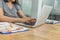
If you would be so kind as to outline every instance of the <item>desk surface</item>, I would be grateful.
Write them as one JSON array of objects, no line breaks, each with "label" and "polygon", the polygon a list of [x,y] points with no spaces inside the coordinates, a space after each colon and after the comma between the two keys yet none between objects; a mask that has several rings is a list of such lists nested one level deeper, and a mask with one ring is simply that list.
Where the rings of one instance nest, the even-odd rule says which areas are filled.
[{"label": "desk surface", "polygon": [[60,25],[55,25],[49,24],[45,24],[41,26],[36,28],[31,28],[30,31],[26,32],[18,33],[5,35],[0,34],[0,40],[60,40]]}]

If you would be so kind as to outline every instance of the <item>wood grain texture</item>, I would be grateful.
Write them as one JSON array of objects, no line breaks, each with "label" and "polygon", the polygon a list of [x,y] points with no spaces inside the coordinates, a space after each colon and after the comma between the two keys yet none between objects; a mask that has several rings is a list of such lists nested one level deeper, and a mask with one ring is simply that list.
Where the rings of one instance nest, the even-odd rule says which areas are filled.
[{"label": "wood grain texture", "polygon": [[0,40],[60,40],[60,24],[56,25],[58,24],[55,25],[49,24],[45,24],[41,26],[36,28],[30,28],[30,31],[17,33],[5,35],[0,34]]}]

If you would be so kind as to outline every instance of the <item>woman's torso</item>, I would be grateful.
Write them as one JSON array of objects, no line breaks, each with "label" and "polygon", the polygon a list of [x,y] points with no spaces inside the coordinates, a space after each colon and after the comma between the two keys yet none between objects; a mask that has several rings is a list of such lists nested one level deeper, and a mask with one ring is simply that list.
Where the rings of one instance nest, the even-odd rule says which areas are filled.
[{"label": "woman's torso", "polygon": [[17,11],[15,4],[11,10],[6,3],[2,0],[3,7],[4,15],[10,17],[18,18],[19,17]]}]

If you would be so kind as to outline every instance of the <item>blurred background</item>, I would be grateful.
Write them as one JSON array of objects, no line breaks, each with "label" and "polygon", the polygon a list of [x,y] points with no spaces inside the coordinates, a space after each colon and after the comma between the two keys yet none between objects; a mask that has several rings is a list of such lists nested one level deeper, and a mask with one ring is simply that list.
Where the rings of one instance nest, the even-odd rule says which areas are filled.
[{"label": "blurred background", "polygon": [[[19,0],[20,5],[21,9],[25,15],[29,16],[30,17],[35,17],[37,14],[36,15],[37,7],[39,0]],[[44,0],[40,1],[42,2],[42,8],[43,6],[44,5],[48,5],[53,7],[53,8],[48,18],[48,19],[53,20],[55,20],[60,21],[60,0]]]}]

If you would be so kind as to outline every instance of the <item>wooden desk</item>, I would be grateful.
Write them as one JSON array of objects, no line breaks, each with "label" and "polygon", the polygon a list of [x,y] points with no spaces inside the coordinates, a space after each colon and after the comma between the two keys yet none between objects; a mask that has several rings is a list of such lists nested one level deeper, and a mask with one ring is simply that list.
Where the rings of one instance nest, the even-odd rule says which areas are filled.
[{"label": "wooden desk", "polygon": [[5,35],[0,34],[0,40],[60,40],[60,25],[55,25],[49,24],[45,24],[41,26],[36,28],[31,28],[30,31],[26,32],[18,33],[13,34]]}]

